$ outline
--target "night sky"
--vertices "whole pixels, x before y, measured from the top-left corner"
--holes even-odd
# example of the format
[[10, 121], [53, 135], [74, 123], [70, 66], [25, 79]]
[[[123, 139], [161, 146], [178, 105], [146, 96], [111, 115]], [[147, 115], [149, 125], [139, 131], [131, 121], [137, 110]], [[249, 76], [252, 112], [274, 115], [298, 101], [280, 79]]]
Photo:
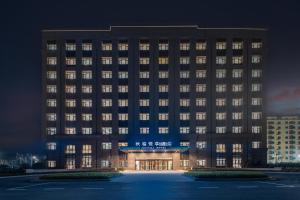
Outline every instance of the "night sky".
[[269, 29], [268, 36], [269, 41], [267, 74], [265, 74], [268, 103], [267, 111], [271, 114], [300, 114], [300, 2], [288, 0], [282, 1], [255, 0], [247, 1], [236, 0], [182, 1], [178, 3], [174, 1], [154, 0], [134, 2], [129, 0], [109, 1], [74, 0], [70, 1], [56, 0], [41, 0], [37, 1], [23, 0], [16, 1], [12, 0], [1, 1], [0, 10], [0, 40], [0, 87], [1, 91], [0, 106], [0, 150], [21, 151], [39, 151], [41, 134], [40, 122], [41, 112], [41, 30], [49, 28], [104, 28], [110, 25], [198, 25], [202, 27], [264, 27]]

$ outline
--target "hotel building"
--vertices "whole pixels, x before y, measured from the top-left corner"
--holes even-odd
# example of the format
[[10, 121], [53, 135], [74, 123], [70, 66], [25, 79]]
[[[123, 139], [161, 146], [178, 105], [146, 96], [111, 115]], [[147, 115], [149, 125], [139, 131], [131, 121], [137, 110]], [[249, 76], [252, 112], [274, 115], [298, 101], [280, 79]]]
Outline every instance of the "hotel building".
[[300, 116], [271, 116], [267, 118], [267, 134], [268, 154], [268, 158], [267, 160], [269, 164], [286, 163], [291, 163], [300, 162]]
[[266, 162], [266, 143], [263, 104], [263, 81], [266, 52], [266, 30], [258, 28], [200, 28], [196, 26], [113, 26], [100, 30], [42, 30], [43, 104], [43, 132], [46, 142], [48, 167], [73, 169], [82, 168], [122, 168], [132, 170], [169, 170], [188, 169], [198, 167], [232, 167], [236, 168], [265, 166]]

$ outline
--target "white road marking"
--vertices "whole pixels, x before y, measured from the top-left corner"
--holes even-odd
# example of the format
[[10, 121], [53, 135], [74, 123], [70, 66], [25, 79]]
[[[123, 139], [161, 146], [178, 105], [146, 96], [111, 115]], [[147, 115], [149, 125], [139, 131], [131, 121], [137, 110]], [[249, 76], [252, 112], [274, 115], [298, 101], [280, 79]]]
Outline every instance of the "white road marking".
[[85, 190], [103, 190], [105, 188], [82, 188]]
[[248, 189], [254, 188], [258, 188], [258, 186], [256, 185], [250, 185], [248, 186], [237, 186], [237, 188], [242, 189], [247, 189], [250, 188]]
[[261, 183], [268, 184], [278, 186], [289, 186], [291, 185], [277, 183], [271, 182], [262, 181], [258, 181], [256, 182]]
[[26, 191], [28, 189], [18, 188], [10, 188], [6, 190], [10, 191]]
[[296, 186], [292, 185], [284, 185], [280, 186], [275, 186], [278, 188], [294, 188]]
[[64, 190], [64, 188], [44, 188], [44, 190], [50, 191], [51, 190]]
[[220, 187], [214, 186], [205, 186], [201, 187], [197, 187], [200, 189], [218, 189]]
[[18, 190], [23, 189], [37, 186], [50, 184], [50, 182], [45, 183], [35, 184], [34, 184], [17, 187], [7, 189], [10, 190], [15, 190], [20, 189]]

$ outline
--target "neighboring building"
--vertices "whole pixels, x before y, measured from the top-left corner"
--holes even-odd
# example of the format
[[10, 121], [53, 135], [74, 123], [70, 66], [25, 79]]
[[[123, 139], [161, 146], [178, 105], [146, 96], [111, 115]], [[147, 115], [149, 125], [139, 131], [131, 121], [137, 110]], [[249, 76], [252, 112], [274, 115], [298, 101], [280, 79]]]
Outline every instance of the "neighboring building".
[[272, 164], [281, 163], [289, 163], [300, 162], [300, 116], [271, 116], [267, 118], [267, 133], [268, 155], [268, 163]]
[[48, 168], [97, 168], [120, 167], [133, 170], [167, 170], [187, 169], [193, 167], [249, 167], [264, 166], [266, 162], [266, 143], [263, 104], [263, 80], [266, 52], [266, 30], [258, 28], [200, 28], [196, 26], [113, 26], [106, 30], [43, 30], [43, 106], [43, 131], [47, 141]]

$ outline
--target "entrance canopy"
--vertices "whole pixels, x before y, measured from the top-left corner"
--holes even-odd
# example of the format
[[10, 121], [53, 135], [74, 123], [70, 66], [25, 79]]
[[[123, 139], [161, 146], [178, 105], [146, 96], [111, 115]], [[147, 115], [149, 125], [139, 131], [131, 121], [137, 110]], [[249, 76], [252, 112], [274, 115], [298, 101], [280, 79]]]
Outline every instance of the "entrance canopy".
[[160, 148], [152, 148], [144, 147], [146, 148], [140, 147], [119, 147], [119, 150], [126, 153], [133, 152], [141, 153], [146, 152], [155, 152], [159, 153], [159, 152], [163, 153], [180, 152], [184, 152], [189, 150], [189, 147], [176, 147]]

